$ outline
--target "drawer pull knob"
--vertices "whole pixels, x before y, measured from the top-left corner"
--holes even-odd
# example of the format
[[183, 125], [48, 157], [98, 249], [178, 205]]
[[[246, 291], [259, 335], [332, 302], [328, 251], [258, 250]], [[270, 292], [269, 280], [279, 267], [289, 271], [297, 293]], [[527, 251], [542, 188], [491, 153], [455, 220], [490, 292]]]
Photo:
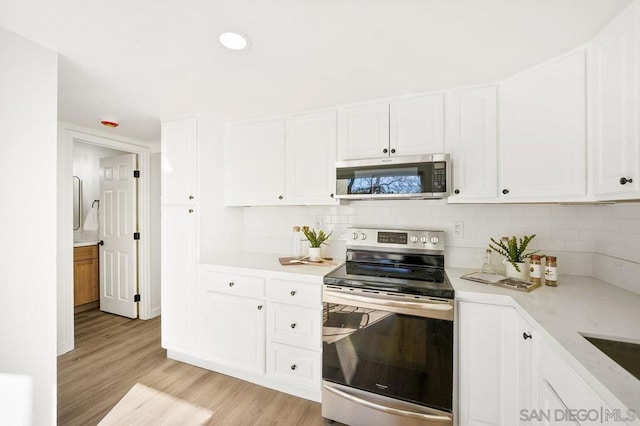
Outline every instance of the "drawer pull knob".
[[293, 323], [289, 326], [293, 329], [296, 327], [296, 323]]
[[290, 293], [291, 296], [295, 296], [296, 292], [295, 290], [292, 290]]
[[523, 338], [524, 340], [531, 339], [532, 339], [532, 335], [525, 332], [523, 332]]
[[229, 287], [233, 287], [234, 286], [234, 282], [229, 282], [228, 286], [229, 284]]
[[260, 310], [264, 307], [262, 305], [258, 305], [257, 308], [259, 310]]
[[291, 370], [295, 370], [297, 368], [295, 364], [291, 365]]

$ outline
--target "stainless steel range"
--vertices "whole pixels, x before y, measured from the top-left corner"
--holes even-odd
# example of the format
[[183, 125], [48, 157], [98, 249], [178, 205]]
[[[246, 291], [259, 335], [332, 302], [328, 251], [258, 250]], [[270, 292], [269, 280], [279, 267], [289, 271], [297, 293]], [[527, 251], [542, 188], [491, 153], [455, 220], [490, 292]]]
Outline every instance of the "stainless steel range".
[[454, 291], [444, 272], [444, 235], [443, 231], [353, 228], [349, 229], [345, 264], [324, 277], [323, 346], [323, 378], [322, 415], [327, 419], [353, 425], [453, 425], [453, 347]]

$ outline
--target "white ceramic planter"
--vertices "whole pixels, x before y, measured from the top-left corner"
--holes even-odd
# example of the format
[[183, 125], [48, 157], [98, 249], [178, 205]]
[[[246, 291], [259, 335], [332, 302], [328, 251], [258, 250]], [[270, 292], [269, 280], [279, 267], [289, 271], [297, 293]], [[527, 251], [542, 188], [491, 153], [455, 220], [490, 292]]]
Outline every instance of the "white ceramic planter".
[[517, 271], [511, 262], [506, 262], [506, 276], [511, 278], [515, 278], [523, 280], [528, 281], [529, 275], [529, 271], [526, 262], [517, 262], [520, 272]]
[[318, 247], [314, 248], [315, 247], [309, 247], [309, 260], [312, 261], [321, 261], [322, 259], [322, 247]]

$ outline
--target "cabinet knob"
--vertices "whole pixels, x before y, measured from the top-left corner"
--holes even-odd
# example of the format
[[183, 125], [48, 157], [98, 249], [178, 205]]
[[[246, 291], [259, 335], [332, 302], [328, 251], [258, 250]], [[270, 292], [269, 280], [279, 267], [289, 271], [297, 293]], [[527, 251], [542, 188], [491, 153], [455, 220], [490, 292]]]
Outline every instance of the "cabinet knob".
[[532, 339], [532, 335], [525, 332], [523, 332], [523, 338], [524, 340], [531, 339]]
[[278, 199], [281, 200], [284, 198], [282, 195], [279, 195]]
[[621, 185], [625, 185], [627, 183], [631, 183], [634, 181], [630, 178], [621, 177], [619, 182], [620, 182]]
[[194, 196], [193, 195], [189, 195], [188, 197], [190, 200], [194, 199]]
[[502, 195], [503, 194], [505, 195], [509, 193], [509, 190], [507, 189], [503, 189], [502, 191]]
[[229, 282], [228, 286], [229, 284], [229, 287], [233, 287], [234, 286], [234, 282]]
[[460, 193], [460, 190], [459, 189], [455, 189], [454, 191], [454, 195], [455, 193], [456, 195]]
[[334, 198], [334, 194], [332, 192], [330, 195], [331, 198]]
[[290, 293], [291, 296], [295, 296], [296, 292], [295, 290], [292, 290]]
[[295, 329], [296, 325], [296, 323], [293, 323], [289, 326], [293, 329]]
[[102, 240], [100, 240], [97, 244], [101, 246], [104, 246], [104, 241]]
[[195, 211], [193, 209], [189, 209], [188, 212], [188, 213], [192, 213]]
[[261, 310], [263, 307], [263, 305], [258, 305], [257, 308], [259, 310]]
[[390, 154], [395, 154], [396, 152], [396, 150], [392, 148], [390, 152], [392, 153]]
[[384, 148], [386, 149], [383, 149], [383, 153], [386, 153], [384, 154], [388, 153], [388, 149]]
[[295, 370], [297, 368], [295, 364], [291, 365], [291, 370]]

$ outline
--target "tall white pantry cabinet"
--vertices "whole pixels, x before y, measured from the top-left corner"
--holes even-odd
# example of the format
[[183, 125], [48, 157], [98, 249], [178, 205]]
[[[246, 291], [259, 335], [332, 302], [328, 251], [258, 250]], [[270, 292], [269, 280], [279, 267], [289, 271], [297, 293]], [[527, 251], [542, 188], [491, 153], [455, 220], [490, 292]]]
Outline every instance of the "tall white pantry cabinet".
[[161, 256], [162, 292], [161, 296], [162, 312], [161, 328], [162, 346], [170, 351], [191, 352], [196, 349], [196, 281], [196, 269], [198, 242], [198, 205], [197, 170], [198, 126], [197, 118], [189, 118], [162, 123], [161, 158]]

